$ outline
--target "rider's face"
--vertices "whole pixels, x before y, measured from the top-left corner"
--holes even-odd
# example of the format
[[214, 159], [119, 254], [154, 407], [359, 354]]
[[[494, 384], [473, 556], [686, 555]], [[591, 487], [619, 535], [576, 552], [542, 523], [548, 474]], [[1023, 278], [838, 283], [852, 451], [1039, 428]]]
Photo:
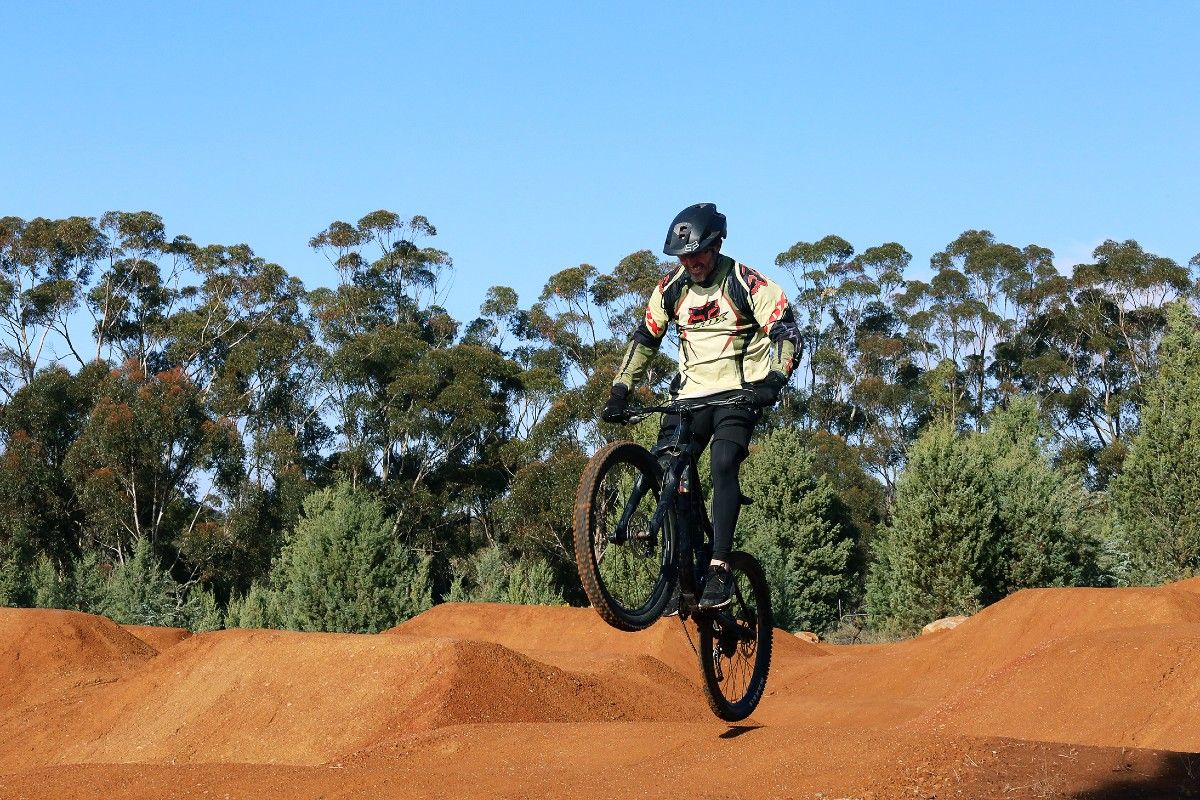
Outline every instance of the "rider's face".
[[684, 266], [693, 281], [702, 283], [706, 280], [715, 268], [717, 259], [717, 249], [710, 248], [698, 253], [685, 254], [680, 256], [680, 261]]

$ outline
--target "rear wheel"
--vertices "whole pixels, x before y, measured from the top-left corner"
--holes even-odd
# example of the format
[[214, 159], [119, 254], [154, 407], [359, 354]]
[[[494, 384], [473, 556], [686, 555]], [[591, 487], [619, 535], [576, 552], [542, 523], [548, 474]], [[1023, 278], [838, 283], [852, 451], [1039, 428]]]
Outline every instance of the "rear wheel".
[[764, 692], [771, 659], [773, 624], [768, 587], [759, 561], [745, 553], [733, 551], [727, 561], [735, 583], [732, 600], [728, 606], [716, 612], [696, 616], [699, 632], [699, 657], [704, 680], [705, 693], [711, 709], [721, 719], [732, 722], [744, 719], [754, 711]]
[[632, 631], [646, 628], [659, 618], [669, 598], [674, 581], [671, 546], [674, 517], [668, 511], [657, 525], [653, 521], [661, 488], [661, 470], [655, 458], [644, 447], [632, 442], [617, 442], [604, 447], [589, 461], [581, 477], [574, 506], [573, 533], [577, 569], [585, 592], [590, 602], [604, 620], [617, 629]]

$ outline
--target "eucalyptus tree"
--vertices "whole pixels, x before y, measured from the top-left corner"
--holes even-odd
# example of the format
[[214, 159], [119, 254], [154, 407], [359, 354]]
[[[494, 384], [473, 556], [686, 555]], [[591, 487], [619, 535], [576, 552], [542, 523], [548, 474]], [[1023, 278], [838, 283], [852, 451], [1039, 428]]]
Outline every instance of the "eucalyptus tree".
[[804, 324], [801, 330], [809, 367], [801, 373], [800, 382], [801, 401], [805, 407], [801, 420], [804, 427], [832, 430], [838, 418], [845, 415], [844, 387], [847, 361], [844, 348], [848, 340], [844, 324], [839, 325], [836, 304], [840, 275], [856, 272], [852, 260], [855, 250], [849, 242], [837, 235], [829, 235], [815, 242], [798, 242], [776, 256], [775, 263], [790, 274], [797, 290], [792, 302]]
[[429, 547], [443, 547], [467, 524], [480, 503], [503, 490], [503, 478], [494, 465], [491, 454], [506, 440], [509, 423], [508, 403], [518, 371], [508, 359], [473, 336], [458, 340], [459, 324], [438, 304], [452, 261], [446, 252], [419, 243], [422, 238], [436, 236], [436, 228], [420, 215], [405, 221], [391, 211], [375, 211], [353, 225], [338, 220], [310, 241], [310, 245], [327, 256], [341, 279], [336, 289], [318, 289], [308, 296], [325, 351], [321, 358], [322, 387], [340, 439], [330, 464], [356, 487], [376, 487], [393, 518], [393, 533]]
[[245, 244], [232, 246], [211, 245], [193, 248], [189, 254], [192, 275], [200, 281], [182, 288], [180, 307], [169, 319], [165, 361], [182, 369], [199, 391], [212, 416], [234, 425], [242, 441], [240, 478], [207, 500], [221, 511], [213, 517], [222, 530], [218, 540], [228, 544], [218, 555], [223, 575], [237, 591], [245, 591], [253, 577], [264, 571], [280, 545], [282, 534], [297, 522], [303, 498], [320, 472], [321, 453], [329, 433], [315, 407], [318, 382], [318, 351], [306, 314], [304, 285], [280, 266], [266, 261]]
[[438, 291], [439, 280], [452, 263], [447, 252], [415, 244], [419, 236], [436, 236], [436, 229], [422, 216], [406, 221], [390, 211], [376, 211], [361, 218], [355, 226], [338, 220], [310, 240], [310, 246], [326, 255], [338, 273], [339, 283], [335, 289], [319, 288], [309, 295], [314, 318], [326, 349], [322, 365], [323, 388], [338, 422], [337, 432], [343, 439], [338, 465], [355, 487], [375, 475], [385, 483], [392, 477], [398, 462], [409, 458], [424, 462], [426, 446], [410, 437], [397, 416], [418, 411], [415, 397], [393, 396], [392, 381], [421, 371], [422, 358], [434, 347], [446, 344], [455, 335], [454, 324], [440, 307], [422, 301]]
[[903, 314], [897, 310], [897, 301], [911, 282], [905, 275], [912, 257], [900, 244], [892, 242], [868, 248], [856, 256], [852, 245], [840, 237], [828, 236], [814, 243], [799, 242], [777, 257], [776, 263], [792, 274], [796, 289], [794, 304], [803, 318], [809, 361], [800, 385], [796, 411], [801, 427], [843, 437], [857, 449], [863, 466], [892, 487], [906, 451], [924, 417], [924, 400], [919, 378], [923, 371], [921, 353], [909, 335]]
[[8, 400], [19, 388], [31, 382], [37, 369], [45, 364], [55, 336], [64, 337], [70, 347], [69, 317], [78, 307], [95, 268], [107, 249], [107, 239], [91, 218], [73, 217], [60, 220], [37, 218], [28, 221], [12, 216], [0, 218], [0, 390]]
[[156, 372], [168, 366], [164, 351], [170, 339], [169, 321], [181, 304], [182, 288], [195, 246], [187, 236], [177, 236], [168, 241], [162, 217], [150, 212], [114, 212], [103, 214], [99, 223], [108, 243], [105, 257], [107, 262], [88, 291], [86, 305], [93, 319], [94, 359], [104, 358], [116, 364], [134, 360], [145, 370]]
[[1017, 247], [996, 241], [992, 233], [985, 230], [968, 230], [931, 258], [931, 263], [938, 272], [932, 283], [935, 289], [944, 287], [941, 309], [945, 323], [942, 339], [951, 343], [950, 357], [961, 366], [971, 385], [968, 395], [971, 399], [969, 412], [977, 431], [982, 429], [984, 416], [997, 397], [994, 387], [988, 384], [995, 347], [1012, 337], [1018, 322], [1010, 291], [1020, 286], [1027, 271], [1025, 255]]
[[[560, 353], [561, 390], [530, 435], [546, 442], [549, 433], [588, 445], [599, 444], [612, 434], [613, 428], [597, 426], [596, 413], [607, 393], [628, 338], [643, 316], [650, 293], [671, 267], [648, 251], [637, 251], [623, 258], [608, 274], [587, 263], [557, 271], [548, 278], [537, 300], [528, 310], [510, 309], [510, 326], [529, 347]], [[651, 391], [664, 390], [675, 367], [668, 353], [660, 352], [648, 369], [646, 383]]]
[[205, 483], [228, 489], [240, 476], [240, 440], [236, 430], [227, 420], [213, 420], [199, 390], [179, 367], [153, 374], [132, 358], [125, 365], [108, 373], [96, 388], [96, 400], [78, 434], [68, 448], [63, 466], [84, 516], [82, 535], [86, 543], [119, 564], [130, 558], [140, 540], [147, 540], [156, 553], [192, 553], [189, 559], [194, 568], [205, 558], [215, 531], [207, 514]]
[[1135, 241], [1116, 242], [1109, 239], [1094, 250], [1092, 263], [1076, 265], [1069, 280], [1051, 277], [1043, 289], [1033, 289], [1039, 306], [1026, 325], [1025, 334], [1032, 345], [1021, 368], [1023, 380], [1040, 395], [1063, 444], [1059, 458], [1082, 469], [1094, 486], [1103, 487], [1120, 469], [1129, 436], [1135, 431], [1144, 382], [1155, 372], [1157, 348], [1166, 324], [1166, 306], [1176, 299], [1194, 296], [1193, 279], [1188, 269], [1165, 257], [1148, 253]]
[[[509, 480], [509, 489], [496, 506], [497, 538], [506, 538], [517, 550], [533, 558], [546, 558], [564, 586], [569, 584], [573, 569], [569, 511], [578, 477], [592, 448], [625, 431], [598, 422], [597, 412], [607, 394], [627, 339], [643, 316], [650, 293], [671, 267], [648, 251], [637, 251], [620, 260], [609, 273], [586, 264], [563, 269], [548, 278], [536, 302], [522, 310], [516, 293], [508, 287], [492, 287], [482, 310], [495, 332], [503, 327], [517, 339], [507, 354], [520, 368], [517, 391], [513, 393], [514, 433], [500, 453]], [[646, 374], [649, 391], [664, 390], [675, 369], [669, 353], [658, 353]]]
[[[0, 515], [0, 574], [8, 570], [23, 586], [10, 586], [7, 599], [0, 596], [0, 603], [33, 601], [23, 590], [31, 588], [24, 583], [40, 560], [42, 569], [60, 577], [68, 572], [72, 562], [85, 550], [84, 520], [75, 489], [64, 468], [69, 448], [78, 436], [95, 401], [96, 390], [109, 371], [103, 364], [91, 364], [73, 374], [57, 364], [42, 368], [0, 408]], [[0, 595], [7, 594], [0, 586]]]

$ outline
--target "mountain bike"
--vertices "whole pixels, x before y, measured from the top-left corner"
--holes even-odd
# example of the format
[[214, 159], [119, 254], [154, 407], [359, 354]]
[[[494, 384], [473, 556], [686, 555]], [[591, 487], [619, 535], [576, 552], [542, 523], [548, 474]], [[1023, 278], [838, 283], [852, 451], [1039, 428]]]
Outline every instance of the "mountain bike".
[[698, 630], [698, 653], [707, 701], [718, 718], [732, 722], [746, 718], [758, 704], [764, 691], [770, 664], [773, 626], [768, 586], [761, 565], [753, 556], [735, 550], [726, 561], [736, 583], [730, 605], [713, 611], [699, 609], [698, 602], [711, 555], [712, 530], [691, 446], [694, 414], [702, 408], [720, 405], [752, 406], [749, 396], [741, 394], [720, 400], [678, 401], [662, 406], [629, 407], [624, 422], [636, 422], [653, 413], [677, 414], [680, 420], [671, 439], [651, 451], [633, 441], [619, 441], [602, 448], [589, 461], [582, 474], [574, 505], [573, 534], [577, 568], [588, 599], [604, 621], [621, 631], [641, 631], [659, 619], [678, 586], [680, 620], [694, 619]]

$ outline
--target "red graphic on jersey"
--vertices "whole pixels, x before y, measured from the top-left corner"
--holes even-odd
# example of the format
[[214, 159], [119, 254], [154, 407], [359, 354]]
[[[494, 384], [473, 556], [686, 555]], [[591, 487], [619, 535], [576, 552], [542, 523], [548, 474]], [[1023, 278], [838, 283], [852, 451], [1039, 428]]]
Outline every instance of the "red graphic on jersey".
[[656, 336], [656, 337], [661, 335], [663, 331], [663, 327], [659, 326], [655, 320], [651, 311], [648, 309], [645, 316], [645, 325], [652, 335]]
[[788, 301], [786, 295], [782, 295], [769, 316], [767, 323], [763, 326], [765, 331], [769, 332], [771, 328], [782, 316], [788, 305]]
[[766, 279], [761, 273], [745, 265], [739, 265], [741, 275], [747, 286], [752, 297], [761, 287], [766, 285]]
[[713, 300], [701, 306], [689, 308], [688, 324], [695, 324], [705, 322], [716, 318], [720, 312], [718, 300]]
[[658, 285], [658, 289], [660, 293], [665, 292], [667, 286], [674, 272], [668, 272], [663, 276]]

